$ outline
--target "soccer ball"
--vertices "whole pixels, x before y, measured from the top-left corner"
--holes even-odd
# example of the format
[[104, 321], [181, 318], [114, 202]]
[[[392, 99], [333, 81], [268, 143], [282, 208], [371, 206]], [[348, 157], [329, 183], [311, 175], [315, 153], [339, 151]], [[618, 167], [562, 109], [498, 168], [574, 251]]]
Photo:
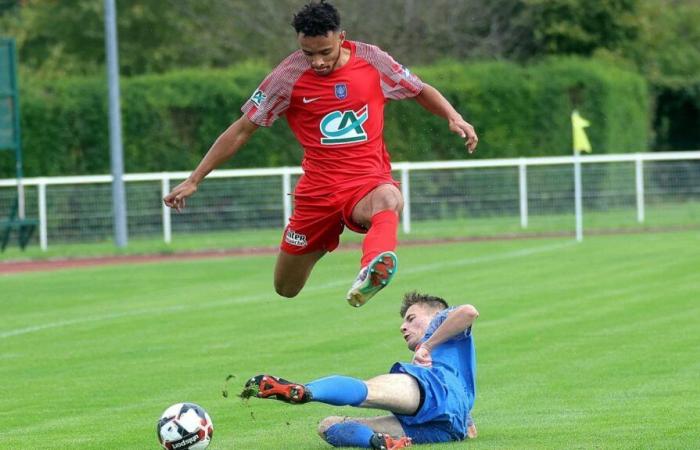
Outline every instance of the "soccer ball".
[[192, 403], [177, 403], [167, 408], [163, 413], [157, 423], [157, 436], [162, 447], [168, 450], [201, 450], [207, 448], [212, 438], [213, 432], [213, 424], [209, 415], [203, 408], [196, 404]]

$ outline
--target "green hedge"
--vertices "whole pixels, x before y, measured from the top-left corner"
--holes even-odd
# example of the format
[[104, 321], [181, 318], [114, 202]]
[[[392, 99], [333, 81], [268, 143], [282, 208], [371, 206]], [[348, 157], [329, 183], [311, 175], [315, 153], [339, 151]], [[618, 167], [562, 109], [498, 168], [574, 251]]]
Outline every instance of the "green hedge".
[[[592, 126], [586, 129], [595, 153], [617, 153], [647, 151], [650, 117], [649, 96], [645, 81], [641, 76], [594, 61], [570, 58], [556, 58], [527, 67], [505, 62], [472, 64], [451, 63], [415, 70], [425, 80], [439, 89], [476, 129], [480, 136], [479, 151], [472, 157], [483, 158], [558, 155], [568, 155], [572, 153], [570, 113], [575, 105]], [[395, 160], [421, 160], [466, 158], [466, 153], [440, 119], [427, 117], [418, 105], [407, 102], [396, 102], [389, 107], [385, 133]]]
[[[596, 153], [646, 151], [648, 128], [650, 122], [647, 87], [640, 76], [598, 62], [578, 59], [559, 58], [524, 67], [504, 62], [468, 64], [448, 62], [429, 67], [413, 68], [423, 79], [440, 89], [476, 128], [480, 136], [479, 152], [473, 157], [486, 158], [571, 154], [570, 116], [573, 92], [582, 115], [593, 123], [588, 133]], [[193, 169], [218, 134], [240, 115], [240, 108], [270, 68], [255, 63], [247, 63], [225, 70], [192, 70], [124, 79], [121, 83], [125, 168], [128, 173]], [[44, 82], [23, 80], [21, 98], [25, 172], [26, 176], [41, 176], [109, 173], [109, 150], [106, 83], [103, 79], [73, 79]], [[391, 102], [387, 109], [385, 133], [393, 161], [467, 158], [460, 139], [448, 131], [444, 121], [429, 114], [412, 101]], [[298, 165], [302, 153], [283, 119], [269, 130], [261, 130], [226, 167], [252, 167]], [[0, 155], [0, 178], [14, 177], [14, 166], [9, 151]]]

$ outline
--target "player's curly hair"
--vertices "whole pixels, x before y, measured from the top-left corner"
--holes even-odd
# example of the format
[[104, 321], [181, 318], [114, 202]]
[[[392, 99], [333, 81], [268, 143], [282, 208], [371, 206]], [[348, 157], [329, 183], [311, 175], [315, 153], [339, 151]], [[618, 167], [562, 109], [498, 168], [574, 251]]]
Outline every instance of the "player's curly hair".
[[331, 4], [323, 0], [319, 2], [311, 2], [307, 4], [294, 16], [291, 24], [298, 34], [302, 33], [307, 36], [324, 36], [330, 32], [335, 32], [340, 30], [340, 16], [338, 10]]
[[445, 309], [449, 307], [448, 303], [443, 299], [439, 297], [420, 293], [416, 291], [412, 291], [405, 294], [400, 311], [400, 316], [403, 318], [410, 307], [416, 304], [422, 303], [434, 308], [441, 310]]

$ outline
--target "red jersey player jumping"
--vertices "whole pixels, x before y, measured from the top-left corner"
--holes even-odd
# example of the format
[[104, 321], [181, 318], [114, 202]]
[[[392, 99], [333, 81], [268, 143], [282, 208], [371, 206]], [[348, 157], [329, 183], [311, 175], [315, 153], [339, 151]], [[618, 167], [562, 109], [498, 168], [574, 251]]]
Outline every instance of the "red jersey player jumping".
[[478, 140], [475, 131], [437, 90], [425, 83], [376, 46], [346, 40], [346, 32], [341, 30], [338, 10], [329, 3], [323, 1], [306, 4], [295, 16], [292, 23], [297, 33], [300, 49], [290, 55], [269, 74], [242, 108], [243, 115], [221, 134], [189, 178], [175, 188], [164, 199], [165, 204], [180, 211], [206, 175], [236, 153], [260, 126], [269, 126], [280, 116], [285, 116], [291, 129], [304, 149], [303, 174], [294, 190], [294, 212], [284, 232], [274, 276], [274, 285], [279, 296], [294, 297], [301, 291], [315, 264], [325, 253], [335, 250], [344, 227], [365, 235], [362, 248], [361, 270], [347, 294], [347, 301], [354, 306], [361, 306], [391, 281], [399, 265], [394, 251], [397, 243], [398, 216], [403, 206], [402, 195], [391, 175], [390, 160], [383, 137], [384, 107], [388, 100], [413, 98], [425, 109], [447, 120], [449, 129], [463, 138], [470, 153], [474, 151]]

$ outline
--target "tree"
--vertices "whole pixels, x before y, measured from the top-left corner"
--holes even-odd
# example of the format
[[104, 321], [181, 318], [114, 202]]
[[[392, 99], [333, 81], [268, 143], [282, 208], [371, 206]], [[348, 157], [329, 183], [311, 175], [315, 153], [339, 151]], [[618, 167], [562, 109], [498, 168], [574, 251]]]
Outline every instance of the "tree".
[[639, 17], [641, 31], [637, 40], [629, 42], [621, 50], [621, 54], [632, 60], [641, 71], [654, 83], [668, 85], [676, 85], [700, 80], [700, 3], [693, 0], [644, 0], [640, 8]]
[[597, 49], [616, 49], [637, 38], [639, 31], [637, 17], [638, 0], [598, 0], [593, 2], [577, 0], [525, 0], [525, 5], [519, 18], [520, 26], [531, 29], [531, 53], [536, 55], [543, 54], [573, 54], [590, 57]]
[[[594, 2], [579, 0], [419, 0], [334, 0], [350, 38], [372, 42], [388, 50], [400, 61], [411, 65], [429, 63], [443, 58], [463, 59], [468, 58], [491, 59], [515, 58], [523, 61], [544, 54], [560, 53], [589, 55], [599, 48], [614, 49], [636, 37], [636, 23], [633, 19], [638, 0], [601, 0]], [[295, 36], [290, 24], [293, 14], [305, 0], [119, 0], [118, 5], [118, 28], [121, 72], [126, 75], [165, 71], [175, 68], [204, 66], [222, 67], [247, 59], [262, 59], [273, 65], [296, 48]], [[44, 75], [96, 73], [100, 71], [104, 60], [102, 1], [61, 2], [54, 0], [22, 1], [0, 20], [18, 39], [21, 64], [32, 72]]]
[[[58, 76], [68, 74], [92, 74], [102, 71], [105, 58], [103, 1], [62, 2], [47, 0], [22, 3], [18, 11], [5, 14], [0, 18], [0, 23], [17, 39], [21, 65], [35, 75], [44, 76]], [[193, 35], [194, 25], [176, 8], [157, 0], [120, 0], [117, 5], [118, 9], [117, 25], [118, 29], [121, 72], [126, 75], [163, 71], [187, 62], [187, 57], [192, 57], [187, 44], [188, 37]]]
[[643, 0], [640, 16], [643, 31], [638, 40], [629, 43], [621, 52], [624, 57], [631, 59], [652, 84], [655, 92], [655, 105], [654, 126], [656, 134], [654, 147], [663, 150], [686, 150], [700, 148], [700, 4], [693, 0]]

